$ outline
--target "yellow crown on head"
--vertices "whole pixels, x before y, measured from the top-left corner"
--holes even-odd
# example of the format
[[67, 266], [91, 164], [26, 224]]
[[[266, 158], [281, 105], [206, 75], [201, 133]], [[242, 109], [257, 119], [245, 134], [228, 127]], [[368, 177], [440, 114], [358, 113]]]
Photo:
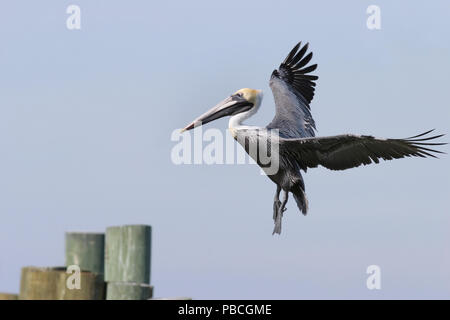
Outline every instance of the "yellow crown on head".
[[256, 104], [258, 96], [260, 95], [262, 91], [260, 90], [247, 88], [243, 88], [233, 93], [236, 94], [241, 93], [243, 97], [244, 98], [248, 101], [254, 104]]

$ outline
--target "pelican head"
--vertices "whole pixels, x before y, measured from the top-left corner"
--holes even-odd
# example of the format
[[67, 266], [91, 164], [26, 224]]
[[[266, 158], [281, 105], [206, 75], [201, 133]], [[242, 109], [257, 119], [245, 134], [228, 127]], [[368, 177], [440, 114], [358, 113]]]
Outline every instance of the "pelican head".
[[244, 88], [237, 91], [197, 118], [181, 130], [181, 132], [193, 129], [193, 128], [226, 116], [232, 116], [236, 123], [240, 124], [244, 120], [256, 113], [261, 103], [262, 97], [262, 91], [254, 89]]

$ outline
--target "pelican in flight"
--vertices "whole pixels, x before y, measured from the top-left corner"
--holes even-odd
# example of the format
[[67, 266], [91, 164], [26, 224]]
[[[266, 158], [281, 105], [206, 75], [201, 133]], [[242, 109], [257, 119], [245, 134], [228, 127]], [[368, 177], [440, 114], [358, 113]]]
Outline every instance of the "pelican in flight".
[[[306, 216], [308, 209], [308, 203], [305, 191], [305, 186], [301, 171], [306, 172], [308, 168], [314, 168], [320, 165], [331, 170], [343, 170], [373, 163], [379, 163], [380, 159], [389, 160], [412, 156], [417, 157], [435, 157], [435, 153], [444, 153], [429, 147], [444, 144], [431, 141], [444, 135], [429, 135], [433, 130], [405, 139], [387, 139], [364, 135], [345, 134], [333, 136], [315, 137], [316, 126], [310, 110], [310, 104], [314, 96], [317, 76], [310, 73], [317, 69], [317, 64], [309, 64], [313, 56], [312, 52], [307, 53], [308, 43], [302, 47], [300, 42], [290, 52], [277, 70], [273, 71], [269, 83], [273, 94], [276, 108], [273, 120], [264, 128], [245, 125], [242, 123], [258, 111], [263, 97], [262, 91], [248, 88], [240, 89], [186, 126], [182, 131], [190, 130], [201, 125], [226, 116], [230, 116], [229, 129], [232, 135], [245, 149], [277, 186], [273, 205], [274, 233], [281, 234], [282, 215], [286, 209], [289, 193], [292, 194], [300, 211]], [[269, 172], [266, 161], [263, 164], [258, 154], [248, 152], [257, 143], [265, 143], [272, 146], [270, 159], [277, 155], [278, 169], [274, 172]], [[283, 190], [283, 200], [278, 199]]]

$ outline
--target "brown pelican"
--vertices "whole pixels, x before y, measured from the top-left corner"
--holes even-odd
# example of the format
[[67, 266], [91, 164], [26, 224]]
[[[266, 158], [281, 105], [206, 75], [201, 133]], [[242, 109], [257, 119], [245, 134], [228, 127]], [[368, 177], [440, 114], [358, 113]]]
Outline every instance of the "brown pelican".
[[[186, 126], [182, 131], [189, 130], [225, 116], [230, 116], [229, 129], [233, 136], [262, 168], [268, 176], [277, 186], [273, 207], [274, 233], [281, 234], [281, 221], [288, 199], [289, 192], [291, 192], [301, 212], [306, 215], [308, 208], [308, 202], [305, 193], [305, 187], [301, 172], [320, 165], [331, 170], [343, 170], [373, 163], [379, 163], [379, 159], [389, 160], [412, 156], [419, 157], [436, 157], [433, 153], [444, 153], [427, 147], [446, 144], [431, 141], [444, 135], [429, 135], [433, 130], [405, 139], [386, 139], [365, 135], [344, 134], [335, 136], [315, 137], [315, 123], [310, 110], [310, 104], [314, 94], [317, 76], [310, 74], [317, 68], [317, 64], [308, 65], [312, 57], [312, 52], [308, 53], [308, 43], [302, 47], [300, 42], [291, 51], [278, 69], [273, 71], [270, 80], [270, 84], [276, 107], [276, 112], [272, 121], [264, 128], [243, 125], [243, 121], [255, 114], [260, 106], [263, 95], [261, 90], [247, 89], [240, 89]], [[261, 142], [270, 145], [270, 160], [277, 158], [278, 164], [276, 172], [268, 172], [266, 162], [262, 162], [258, 153], [250, 152], [252, 146]], [[284, 194], [283, 201], [278, 200], [282, 190]]]

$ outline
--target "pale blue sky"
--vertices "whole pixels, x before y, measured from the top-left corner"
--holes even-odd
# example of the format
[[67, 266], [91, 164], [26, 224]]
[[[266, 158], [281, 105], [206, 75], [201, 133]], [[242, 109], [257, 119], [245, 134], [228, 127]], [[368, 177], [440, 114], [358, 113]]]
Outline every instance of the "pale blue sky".
[[[18, 291], [21, 266], [30, 265], [60, 265], [64, 263], [64, 231], [102, 231], [109, 225], [143, 223], [153, 225], [152, 281], [156, 296], [189, 296], [203, 298], [450, 298], [450, 212], [448, 205], [450, 186], [450, 159], [406, 159], [340, 172], [317, 168], [304, 175], [310, 206], [309, 216], [303, 218], [292, 201], [288, 205], [281, 237], [272, 237], [272, 204], [275, 185], [250, 165], [173, 165], [170, 160], [171, 133], [242, 86], [263, 89], [265, 96], [261, 109], [249, 124], [266, 125], [275, 113], [268, 80], [272, 71], [298, 41], [309, 41], [320, 76], [311, 109], [320, 135], [359, 133], [388, 137], [406, 137], [434, 128], [449, 134], [450, 32], [449, 1], [220, 1], [183, 1], [175, 2], [74, 0], [70, 1], [11, 1], [0, 4], [0, 291]], [[370, 292], [366, 287], [366, 268], [373, 263], [382, 267], [382, 290]], [[366, 8], [372, 3], [381, 7], [382, 29], [374, 32], [366, 28]], [[81, 30], [69, 31], [66, 27], [66, 7], [72, 3], [81, 6]], [[227, 120], [220, 120], [207, 126], [226, 129]]]

